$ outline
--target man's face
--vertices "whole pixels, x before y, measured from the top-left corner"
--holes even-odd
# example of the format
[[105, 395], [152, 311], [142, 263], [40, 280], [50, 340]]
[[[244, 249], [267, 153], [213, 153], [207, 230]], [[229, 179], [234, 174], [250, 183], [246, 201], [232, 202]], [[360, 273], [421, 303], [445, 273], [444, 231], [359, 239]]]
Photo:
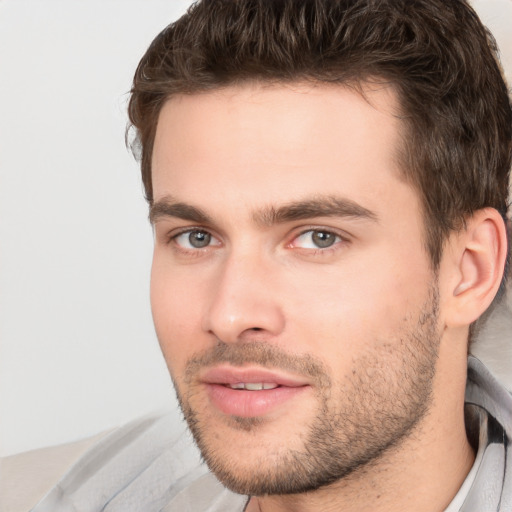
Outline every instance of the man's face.
[[428, 411], [439, 341], [437, 283], [424, 247], [423, 222], [418, 195], [400, 179], [396, 158], [400, 134], [395, 97], [390, 89], [366, 90], [366, 98], [344, 87], [293, 85], [250, 85], [201, 94], [174, 97], [164, 106], [159, 119], [153, 155], [153, 173], [155, 242], [151, 295], [156, 330], [184, 412], [205, 459], [220, 479], [233, 490], [251, 495], [300, 492], [330, 483], [375, 459], [409, 435]]

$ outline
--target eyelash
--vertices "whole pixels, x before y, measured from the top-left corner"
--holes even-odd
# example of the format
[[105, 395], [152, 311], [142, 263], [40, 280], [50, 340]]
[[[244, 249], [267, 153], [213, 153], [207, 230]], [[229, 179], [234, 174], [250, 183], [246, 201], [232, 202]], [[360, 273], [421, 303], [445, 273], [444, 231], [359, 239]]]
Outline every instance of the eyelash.
[[336, 237], [333, 244], [323, 248], [322, 247], [310, 248], [296, 247], [296, 250], [300, 251], [301, 250], [307, 252], [307, 254], [317, 256], [328, 256], [340, 249], [339, 245], [348, 243], [349, 241], [348, 237], [331, 228], [327, 228], [316, 226], [311, 226], [304, 229], [298, 234], [294, 236], [292, 241], [286, 247], [293, 247], [294, 242], [301, 237], [309, 233], [313, 236], [313, 233], [322, 233]]
[[210, 244], [202, 248], [185, 248], [180, 245], [177, 240], [180, 236], [188, 234], [189, 236], [193, 233], [203, 233], [210, 236], [213, 240], [218, 238], [214, 235], [207, 229], [199, 227], [187, 227], [177, 232], [173, 232], [167, 235], [167, 244], [173, 244], [175, 249], [183, 253], [190, 255], [200, 255], [211, 246]]
[[[285, 248], [294, 248], [298, 251], [301, 251], [314, 256], [319, 255], [326, 256], [340, 249], [339, 245], [349, 243], [348, 237], [330, 228], [329, 229], [317, 226], [311, 226], [301, 230], [298, 234], [294, 234], [291, 242], [286, 244]], [[173, 232], [167, 235], [167, 243], [174, 245], [175, 250], [187, 255], [199, 256], [212, 247], [212, 244], [208, 244], [207, 246], [198, 248], [184, 248], [176, 241], [181, 235], [191, 234], [195, 232], [208, 234], [214, 241], [219, 239], [207, 229], [199, 227], [187, 227], [177, 232]], [[322, 233], [335, 236], [335, 240], [332, 245], [323, 248], [319, 247], [315, 248], [309, 248], [297, 247], [293, 245], [296, 240], [309, 233], [316, 233]], [[213, 244], [213, 247], [220, 245], [220, 244]]]

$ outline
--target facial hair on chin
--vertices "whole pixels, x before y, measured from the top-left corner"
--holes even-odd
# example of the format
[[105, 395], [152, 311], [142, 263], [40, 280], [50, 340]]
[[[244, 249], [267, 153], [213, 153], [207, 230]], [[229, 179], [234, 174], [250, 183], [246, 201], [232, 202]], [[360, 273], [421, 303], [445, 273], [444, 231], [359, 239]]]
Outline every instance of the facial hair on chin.
[[[272, 345], [260, 341], [230, 344], [219, 342], [209, 350], [190, 359], [186, 367], [183, 391], [174, 383], [181, 408], [197, 445], [210, 469], [225, 486], [235, 492], [254, 496], [299, 493], [311, 491], [330, 484], [378, 460], [383, 454], [409, 436], [429, 409], [440, 339], [437, 325], [439, 300], [437, 282], [431, 288], [428, 299], [415, 319], [408, 319], [393, 339], [377, 340], [373, 343], [371, 352], [364, 353], [353, 359], [352, 371], [340, 381], [331, 377], [325, 363], [311, 355], [291, 355]], [[316, 392], [318, 405], [316, 417], [305, 428], [302, 450], [282, 450], [276, 459], [269, 452], [257, 456], [248, 467], [217, 449], [212, 441], [215, 435], [203, 419], [201, 413], [192, 406], [193, 392], [188, 391], [199, 370], [220, 363], [227, 363], [237, 366], [251, 363], [264, 367], [290, 371], [309, 377]], [[260, 418], [229, 418], [230, 428], [255, 433], [264, 420]]]

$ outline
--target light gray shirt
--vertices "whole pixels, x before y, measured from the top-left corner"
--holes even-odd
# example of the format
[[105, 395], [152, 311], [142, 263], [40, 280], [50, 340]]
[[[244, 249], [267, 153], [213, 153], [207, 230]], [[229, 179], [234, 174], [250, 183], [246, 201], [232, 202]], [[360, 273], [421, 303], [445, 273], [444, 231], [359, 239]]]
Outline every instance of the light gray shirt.
[[[177, 430], [172, 414], [163, 414], [137, 420], [107, 435], [83, 456], [35, 508], [31, 512], [243, 512], [249, 498], [227, 491], [204, 464], [184, 424], [179, 434], [170, 434]], [[509, 440], [512, 436], [512, 400], [509, 394], [478, 359], [470, 356], [468, 360], [468, 380], [466, 392], [466, 410], [468, 435], [478, 447], [475, 463], [456, 496], [445, 512], [510, 512], [512, 508], [512, 462]]]

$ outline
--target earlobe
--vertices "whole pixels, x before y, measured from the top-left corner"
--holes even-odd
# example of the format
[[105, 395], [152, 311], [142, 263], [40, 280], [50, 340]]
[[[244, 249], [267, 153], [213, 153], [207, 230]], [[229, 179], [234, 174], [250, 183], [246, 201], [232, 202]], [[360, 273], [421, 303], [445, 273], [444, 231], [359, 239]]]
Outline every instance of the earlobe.
[[453, 286], [452, 307], [452, 325], [469, 325], [482, 315], [492, 302], [499, 288], [503, 275], [507, 250], [507, 241], [505, 224], [499, 212], [491, 208], [486, 208], [477, 211], [467, 222], [466, 228], [458, 235], [457, 251], [459, 255], [457, 265], [457, 280]]

